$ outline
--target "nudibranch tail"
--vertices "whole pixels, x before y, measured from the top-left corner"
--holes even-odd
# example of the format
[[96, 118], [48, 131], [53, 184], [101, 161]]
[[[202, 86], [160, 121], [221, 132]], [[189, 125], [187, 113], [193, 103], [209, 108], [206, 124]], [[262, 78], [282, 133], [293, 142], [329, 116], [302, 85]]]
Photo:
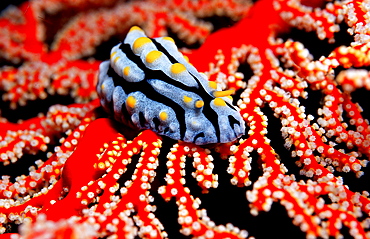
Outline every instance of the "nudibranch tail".
[[100, 64], [99, 79], [97, 90], [103, 107], [114, 116], [116, 120], [135, 128], [142, 129], [150, 129], [161, 135], [167, 136], [173, 139], [194, 143], [200, 145], [214, 143], [224, 143], [233, 141], [243, 135], [245, 130], [245, 124], [237, 108], [233, 106], [231, 98], [232, 90], [220, 91], [215, 82], [209, 81], [205, 75], [198, 72], [179, 51], [172, 38], [168, 37], [163, 37], [151, 39], [147, 37], [141, 28], [134, 26], [130, 30], [123, 42], [113, 47], [111, 51], [110, 60]]

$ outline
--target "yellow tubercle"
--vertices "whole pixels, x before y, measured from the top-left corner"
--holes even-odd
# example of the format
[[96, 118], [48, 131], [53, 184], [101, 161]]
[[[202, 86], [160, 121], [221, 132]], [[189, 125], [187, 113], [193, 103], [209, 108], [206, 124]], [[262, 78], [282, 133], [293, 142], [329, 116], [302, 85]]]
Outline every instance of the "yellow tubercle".
[[168, 114], [166, 112], [162, 111], [161, 113], [160, 111], [159, 117], [162, 121], [166, 121], [168, 118]]
[[186, 70], [186, 68], [183, 64], [179, 63], [174, 63], [171, 67], [171, 73], [176, 74], [178, 74]]
[[118, 53], [115, 51], [111, 53], [110, 58], [112, 58]]
[[232, 96], [225, 96], [228, 98], [232, 101], [233, 100]]
[[199, 100], [195, 102], [195, 106], [196, 108], [200, 108], [204, 106], [204, 101], [200, 100]]
[[172, 42], [174, 43], [176, 42], [172, 39], [174, 38], [168, 37], [163, 37], [164, 40], [167, 40]]
[[136, 101], [135, 97], [131, 96], [129, 96], [126, 100], [126, 105], [130, 107], [130, 108], [134, 108], [136, 103]]
[[213, 92], [213, 96], [217, 98], [220, 97], [230, 96], [230, 95], [235, 93], [235, 91], [233, 90], [226, 90], [224, 91], [215, 91]]
[[137, 30], [140, 31], [144, 32], [143, 31], [140, 27], [136, 26], [134, 26], [130, 28], [129, 32]]
[[118, 63], [116, 62], [121, 58], [118, 56], [114, 58], [114, 63]]
[[130, 72], [130, 68], [131, 67], [127, 66], [123, 69], [123, 74], [126, 76], [128, 76]]
[[193, 99], [192, 98], [185, 95], [184, 94], [183, 101], [186, 103], [190, 103]]
[[146, 62], [151, 63], [152, 63], [158, 59], [159, 58], [160, 58], [163, 53], [159, 51], [155, 50], [154, 50], [150, 52], [149, 52], [146, 57]]
[[137, 38], [134, 42], [132, 48], [133, 46], [133, 51], [137, 54], [140, 48], [144, 45], [153, 42], [147, 37], [141, 37]]
[[184, 56], [186, 55], [183, 56], [186, 61], [186, 62], [190, 63], [190, 61], [188, 57], [189, 56]]
[[216, 89], [217, 89], [217, 83], [213, 81], [209, 81], [208, 83], [211, 88]]
[[216, 106], [226, 106], [226, 103], [223, 99], [219, 98], [215, 98], [214, 101], [213, 101]]

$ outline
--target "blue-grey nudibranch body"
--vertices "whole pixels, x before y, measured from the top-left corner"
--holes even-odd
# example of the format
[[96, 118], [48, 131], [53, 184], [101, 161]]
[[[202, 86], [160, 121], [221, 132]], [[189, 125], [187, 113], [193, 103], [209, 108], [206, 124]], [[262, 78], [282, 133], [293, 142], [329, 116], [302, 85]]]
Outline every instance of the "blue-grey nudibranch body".
[[230, 95], [231, 91], [218, 91], [216, 82], [208, 81], [206, 76], [197, 71], [178, 50], [172, 38], [166, 37], [151, 39], [138, 27], [132, 27], [124, 41], [112, 48], [110, 61], [101, 62], [97, 90], [102, 105], [107, 111], [112, 113], [117, 121], [139, 129], [150, 129], [161, 135], [167, 136], [173, 139], [194, 143], [200, 145], [214, 143], [224, 143], [233, 141], [245, 133], [245, 124], [239, 112], [232, 104]]

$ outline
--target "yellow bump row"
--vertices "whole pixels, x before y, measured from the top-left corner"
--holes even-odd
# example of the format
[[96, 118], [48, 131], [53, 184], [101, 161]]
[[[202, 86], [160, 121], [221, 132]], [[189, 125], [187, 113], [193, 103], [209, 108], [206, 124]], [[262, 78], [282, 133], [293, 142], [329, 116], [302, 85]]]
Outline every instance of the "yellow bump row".
[[160, 111], [159, 117], [162, 121], [166, 121], [168, 118], [168, 114], [166, 112], [162, 111], [161, 113]]
[[215, 98], [214, 100], [214, 104], [217, 106], [226, 106], [226, 103], [223, 99], [219, 98]]
[[130, 72], [130, 68], [131, 67], [127, 66], [123, 69], [123, 74], [126, 76], [128, 76]]
[[183, 64], [179, 63], [174, 63], [171, 67], [171, 72], [174, 74], [178, 74], [186, 70], [186, 68]]
[[130, 107], [130, 108], [134, 108], [136, 103], [136, 101], [135, 97], [131, 96], [129, 96], [126, 100], [126, 105]]
[[185, 95], [184, 94], [183, 101], [186, 103], [190, 103], [193, 99], [192, 98]]
[[149, 52], [146, 57], [146, 62], [151, 63], [152, 63], [158, 59], [159, 58], [160, 58], [163, 53], [159, 51], [155, 50], [154, 50], [150, 52]]
[[204, 101], [200, 100], [199, 100], [195, 102], [195, 106], [196, 108], [200, 108], [204, 106]]
[[221, 97], [230, 96], [230, 95], [235, 93], [235, 91], [233, 90], [227, 90], [223, 91], [215, 91], [213, 92], [213, 96], [217, 98], [217, 97]]

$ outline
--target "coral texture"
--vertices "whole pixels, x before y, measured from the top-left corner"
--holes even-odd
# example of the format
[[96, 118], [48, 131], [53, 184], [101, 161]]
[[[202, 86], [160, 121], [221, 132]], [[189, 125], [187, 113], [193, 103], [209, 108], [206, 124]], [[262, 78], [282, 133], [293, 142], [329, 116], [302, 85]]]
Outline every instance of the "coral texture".
[[[0, 238], [264, 238], [268, 236], [291, 238], [322, 238], [337, 237], [370, 238], [370, 223], [369, 170], [366, 165], [370, 155], [369, 97], [370, 81], [369, 67], [370, 61], [370, 1], [364, 1], [249, 0], [131, 0], [29, 0], [2, 10], [0, 18], [0, 87], [2, 96], [0, 126], [0, 174]], [[116, 122], [102, 110], [96, 92], [99, 63], [109, 58], [110, 49], [124, 38], [132, 25], [139, 25], [150, 38], [170, 35], [195, 67], [223, 90], [235, 90], [233, 97], [247, 128], [241, 139], [230, 143], [199, 146], [162, 137], [149, 130], [138, 132]]]

